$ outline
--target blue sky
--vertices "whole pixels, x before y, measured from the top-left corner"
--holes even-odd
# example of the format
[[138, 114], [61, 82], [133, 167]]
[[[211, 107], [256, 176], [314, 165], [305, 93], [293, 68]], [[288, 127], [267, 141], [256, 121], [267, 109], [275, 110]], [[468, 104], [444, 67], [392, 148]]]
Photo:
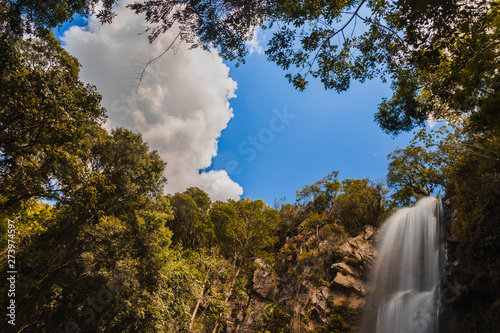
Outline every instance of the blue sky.
[[[385, 178], [388, 164], [387, 155], [398, 147], [405, 147], [411, 138], [412, 134], [402, 134], [395, 138], [384, 133], [372, 119], [382, 98], [391, 96], [390, 86], [377, 80], [362, 83], [352, 82], [350, 89], [340, 94], [325, 90], [320, 82], [312, 80], [303, 93], [295, 89], [285, 78], [285, 73], [273, 63], [267, 62], [265, 55], [255, 52], [248, 56], [246, 64], [235, 67], [233, 63], [224, 63], [230, 68], [227, 81], [213, 81], [227, 86], [220, 91], [230, 96], [232, 80], [237, 83], [236, 96], [228, 99], [233, 115], [222, 122], [212, 138], [215, 143], [218, 136], [218, 147], [202, 162], [196, 162], [201, 174], [213, 176], [227, 176], [243, 189], [242, 197], [262, 199], [270, 205], [277, 199], [285, 197], [288, 202], [294, 201], [296, 191], [305, 185], [311, 184], [334, 171], [339, 171], [339, 178], [369, 178], [375, 180]], [[92, 67], [109, 60], [108, 67], [118, 62], [104, 58], [113, 50], [102, 51], [103, 45], [120, 42], [136, 49], [137, 33], [124, 34], [123, 29], [131, 25], [130, 21], [119, 21], [112, 24], [115, 32], [106, 32], [108, 27], [84, 27], [61, 38], [72, 25], [84, 26], [88, 23], [80, 18], [64, 26], [56, 35], [63, 40], [68, 50], [82, 62], [82, 79], [97, 86], [103, 97], [103, 102], [116, 126], [128, 126], [123, 115], [117, 118], [113, 108], [122, 98], [107, 97], [115, 84], [103, 70], [92, 71]], [[218, 69], [212, 74], [194, 72], [192, 79], [187, 74], [191, 91], [201, 77], [224, 72], [224, 65], [212, 55], [201, 55], [203, 64]], [[174, 192], [189, 186], [212, 188], [195, 177], [173, 173], [169, 177], [175, 185]], [[177, 70], [182, 66], [174, 64], [186, 57], [192, 57], [191, 51], [181, 51], [164, 61], [167, 67], [161, 71], [174, 78], [172, 66]], [[164, 153], [169, 166], [175, 166], [176, 160], [171, 150]], [[214, 87], [204, 85], [195, 88], [200, 92], [193, 99]], [[166, 85], [171, 88], [172, 81], [157, 82], [157, 86]], [[164, 95], [162, 101], [166, 105], [175, 104]], [[135, 123], [129, 126], [132, 130], [140, 131], [141, 127]], [[92, 44], [91, 39], [102, 40], [107, 44]], [[152, 142], [152, 148], [162, 147], [162, 142]], [[234, 196], [235, 190], [227, 191], [227, 196]], [[193, 150], [192, 154], [200, 156], [200, 151]], [[158, 136], [144, 134], [145, 139]], [[179, 103], [191, 98], [183, 96]], [[115, 96], [125, 93], [114, 91]], [[207, 111], [207, 117], [215, 115]], [[127, 70], [125, 66], [117, 72]], [[129, 15], [120, 14], [119, 18]], [[131, 105], [128, 101], [124, 107]], [[101, 80], [106, 75], [106, 81]], [[134, 103], [131, 108], [137, 107]]]
[[[331, 90], [325, 90], [319, 81], [311, 81], [305, 91], [301, 92], [293, 88], [284, 76], [285, 72], [265, 59], [265, 55], [258, 55], [254, 53], [247, 59], [247, 63], [236, 68], [231, 66], [230, 76], [238, 82], [237, 97], [231, 100], [235, 115], [221, 135], [219, 142], [219, 153], [213, 160], [211, 168], [232, 171], [231, 178], [243, 186], [244, 192], [243, 196], [253, 199], [261, 198], [268, 203], [285, 196], [288, 202], [295, 200], [295, 192], [305, 185], [311, 184], [333, 171], [339, 171], [339, 178], [362, 178], [379, 179], [384, 178], [387, 172], [387, 155], [396, 148], [406, 146], [411, 138], [412, 134], [402, 134], [394, 138], [382, 132], [373, 119], [382, 97], [391, 95], [389, 84], [383, 84], [379, 80], [369, 81], [364, 83], [354, 82], [349, 90], [340, 94]], [[270, 122], [276, 116], [275, 111], [284, 112], [293, 116], [283, 130], [269, 135]], [[254, 147], [255, 155], [248, 152], [252, 145], [248, 137], [257, 137], [259, 151]], [[262, 143], [258, 136], [261, 131], [264, 142]]]

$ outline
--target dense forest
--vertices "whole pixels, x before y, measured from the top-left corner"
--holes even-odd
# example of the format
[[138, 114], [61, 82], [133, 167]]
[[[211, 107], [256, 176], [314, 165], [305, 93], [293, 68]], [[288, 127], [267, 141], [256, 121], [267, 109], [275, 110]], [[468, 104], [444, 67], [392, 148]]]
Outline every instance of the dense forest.
[[[347, 90], [352, 79], [362, 81], [380, 76], [392, 81], [394, 97], [382, 101], [375, 119], [384, 131], [392, 135], [418, 128], [410, 145], [392, 152], [385, 184], [366, 179], [342, 179], [337, 171], [298, 191], [294, 203], [269, 205], [261, 200], [215, 201], [199, 188], [188, 188], [183, 193], [167, 194], [162, 190], [167, 181], [163, 175], [166, 162], [142, 140], [141, 135], [122, 128], [105, 130], [106, 111], [95, 88], [80, 81], [78, 60], [66, 52], [50, 30], [77, 15], [97, 14], [104, 24], [112, 24], [114, 0], [50, 1], [0, 1], [0, 158], [1, 304], [7, 309], [9, 251], [15, 247], [15, 259], [21, 267], [16, 278], [16, 326], [8, 324], [6, 315], [0, 322], [2, 332], [216, 332], [237, 331], [251, 313], [257, 313], [251, 332], [297, 332], [293, 308], [270, 297], [260, 309], [255, 300], [264, 297], [255, 291], [256, 277], [265, 268], [290, 285], [305, 279], [320, 286], [328, 278], [329, 268], [341, 261], [341, 245], [378, 227], [394, 209], [415, 203], [421, 197], [435, 195], [443, 198], [453, 222], [447, 241], [450, 258], [443, 274], [454, 296], [446, 306], [450, 332], [499, 332], [500, 314], [500, 3], [496, 1], [302, 1], [148, 1], [131, 5], [131, 9], [146, 14], [152, 40], [176, 24], [183, 41], [200, 47], [217, 46], [222, 58], [244, 62], [247, 38], [254, 27], [278, 25], [266, 51], [269, 60], [291, 73], [287, 77], [298, 89], [306, 89], [308, 79], [320, 79], [327, 89]], [[326, 322], [314, 326], [314, 332], [355, 332], [361, 311], [329, 299]], [[365, 34], [350, 37], [344, 29], [355, 21], [368, 27]], [[446, 121], [442, 126], [432, 130], [422, 128], [428, 118]], [[364, 267], [363, 259], [348, 258], [352, 267]], [[304, 316], [297, 320], [305, 326], [314, 319]], [[360, 13], [363, 6], [371, 11], [371, 17]], [[342, 34], [343, 39], [338, 45], [333, 41]]]

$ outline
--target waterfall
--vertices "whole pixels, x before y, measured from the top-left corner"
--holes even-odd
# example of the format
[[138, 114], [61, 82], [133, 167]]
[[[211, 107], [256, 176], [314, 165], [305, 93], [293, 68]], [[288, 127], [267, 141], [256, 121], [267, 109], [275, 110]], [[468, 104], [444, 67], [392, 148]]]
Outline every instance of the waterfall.
[[443, 257], [440, 250], [440, 227], [439, 223], [442, 213], [441, 201], [432, 197], [421, 199], [414, 207], [400, 209], [385, 222], [380, 230], [378, 248], [379, 252], [373, 275], [373, 291], [366, 304], [362, 329], [363, 333], [438, 333], [439, 296], [438, 291]]

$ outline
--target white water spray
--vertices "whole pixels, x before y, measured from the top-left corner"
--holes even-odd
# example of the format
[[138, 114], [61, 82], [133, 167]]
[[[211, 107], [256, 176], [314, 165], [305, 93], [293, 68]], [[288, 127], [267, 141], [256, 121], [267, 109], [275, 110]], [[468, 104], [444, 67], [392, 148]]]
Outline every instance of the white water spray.
[[440, 230], [439, 221], [442, 214], [442, 208], [440, 200], [431, 197], [420, 200], [415, 207], [400, 209], [384, 223], [380, 231], [379, 253], [373, 276], [373, 293], [367, 303], [363, 325], [363, 332], [378, 333], [437, 333], [439, 304], [438, 289], [442, 258], [440, 254]]

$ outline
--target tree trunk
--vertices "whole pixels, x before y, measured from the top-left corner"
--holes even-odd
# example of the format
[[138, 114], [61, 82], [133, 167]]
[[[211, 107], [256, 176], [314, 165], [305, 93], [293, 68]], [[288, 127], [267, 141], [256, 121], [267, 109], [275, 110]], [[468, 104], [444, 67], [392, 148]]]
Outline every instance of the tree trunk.
[[[236, 260], [235, 258], [234, 265], [236, 271], [230, 283], [228, 290], [228, 292], [225, 297], [224, 302], [227, 303], [229, 299], [233, 292], [234, 285], [238, 276], [240, 271], [240, 267], [237, 267]], [[217, 331], [220, 320], [220, 318], [219, 318], [212, 332], [212, 333], [216, 333]]]
[[224, 301], [227, 303], [229, 299], [232, 294], [232, 293], [235, 283], [240, 271], [240, 267], [237, 267], [236, 270], [235, 274], [232, 279], [228, 289], [229, 292], [227, 293]]
[[[252, 299], [252, 296], [247, 291], [247, 294], [249, 294], [249, 297], [246, 305], [243, 311], [244, 312], [243, 323], [246, 321], [248, 314], [248, 312], [247, 311], [249, 306]], [[235, 329], [235, 333], [238, 333], [240, 328], [240, 322], [238, 322]]]
[[207, 280], [205, 279], [204, 283], [203, 283], [201, 296], [199, 298], [197, 302], [193, 312], [191, 318], [188, 329], [188, 332], [191, 332], [192, 326], [194, 322], [195, 317], [202, 299], [203, 299], [204, 293], [205, 288]]
[[212, 333], [216, 333], [217, 332], [218, 324], [219, 326], [220, 317], [219, 315], [219, 320], [217, 321], [213, 330]]

